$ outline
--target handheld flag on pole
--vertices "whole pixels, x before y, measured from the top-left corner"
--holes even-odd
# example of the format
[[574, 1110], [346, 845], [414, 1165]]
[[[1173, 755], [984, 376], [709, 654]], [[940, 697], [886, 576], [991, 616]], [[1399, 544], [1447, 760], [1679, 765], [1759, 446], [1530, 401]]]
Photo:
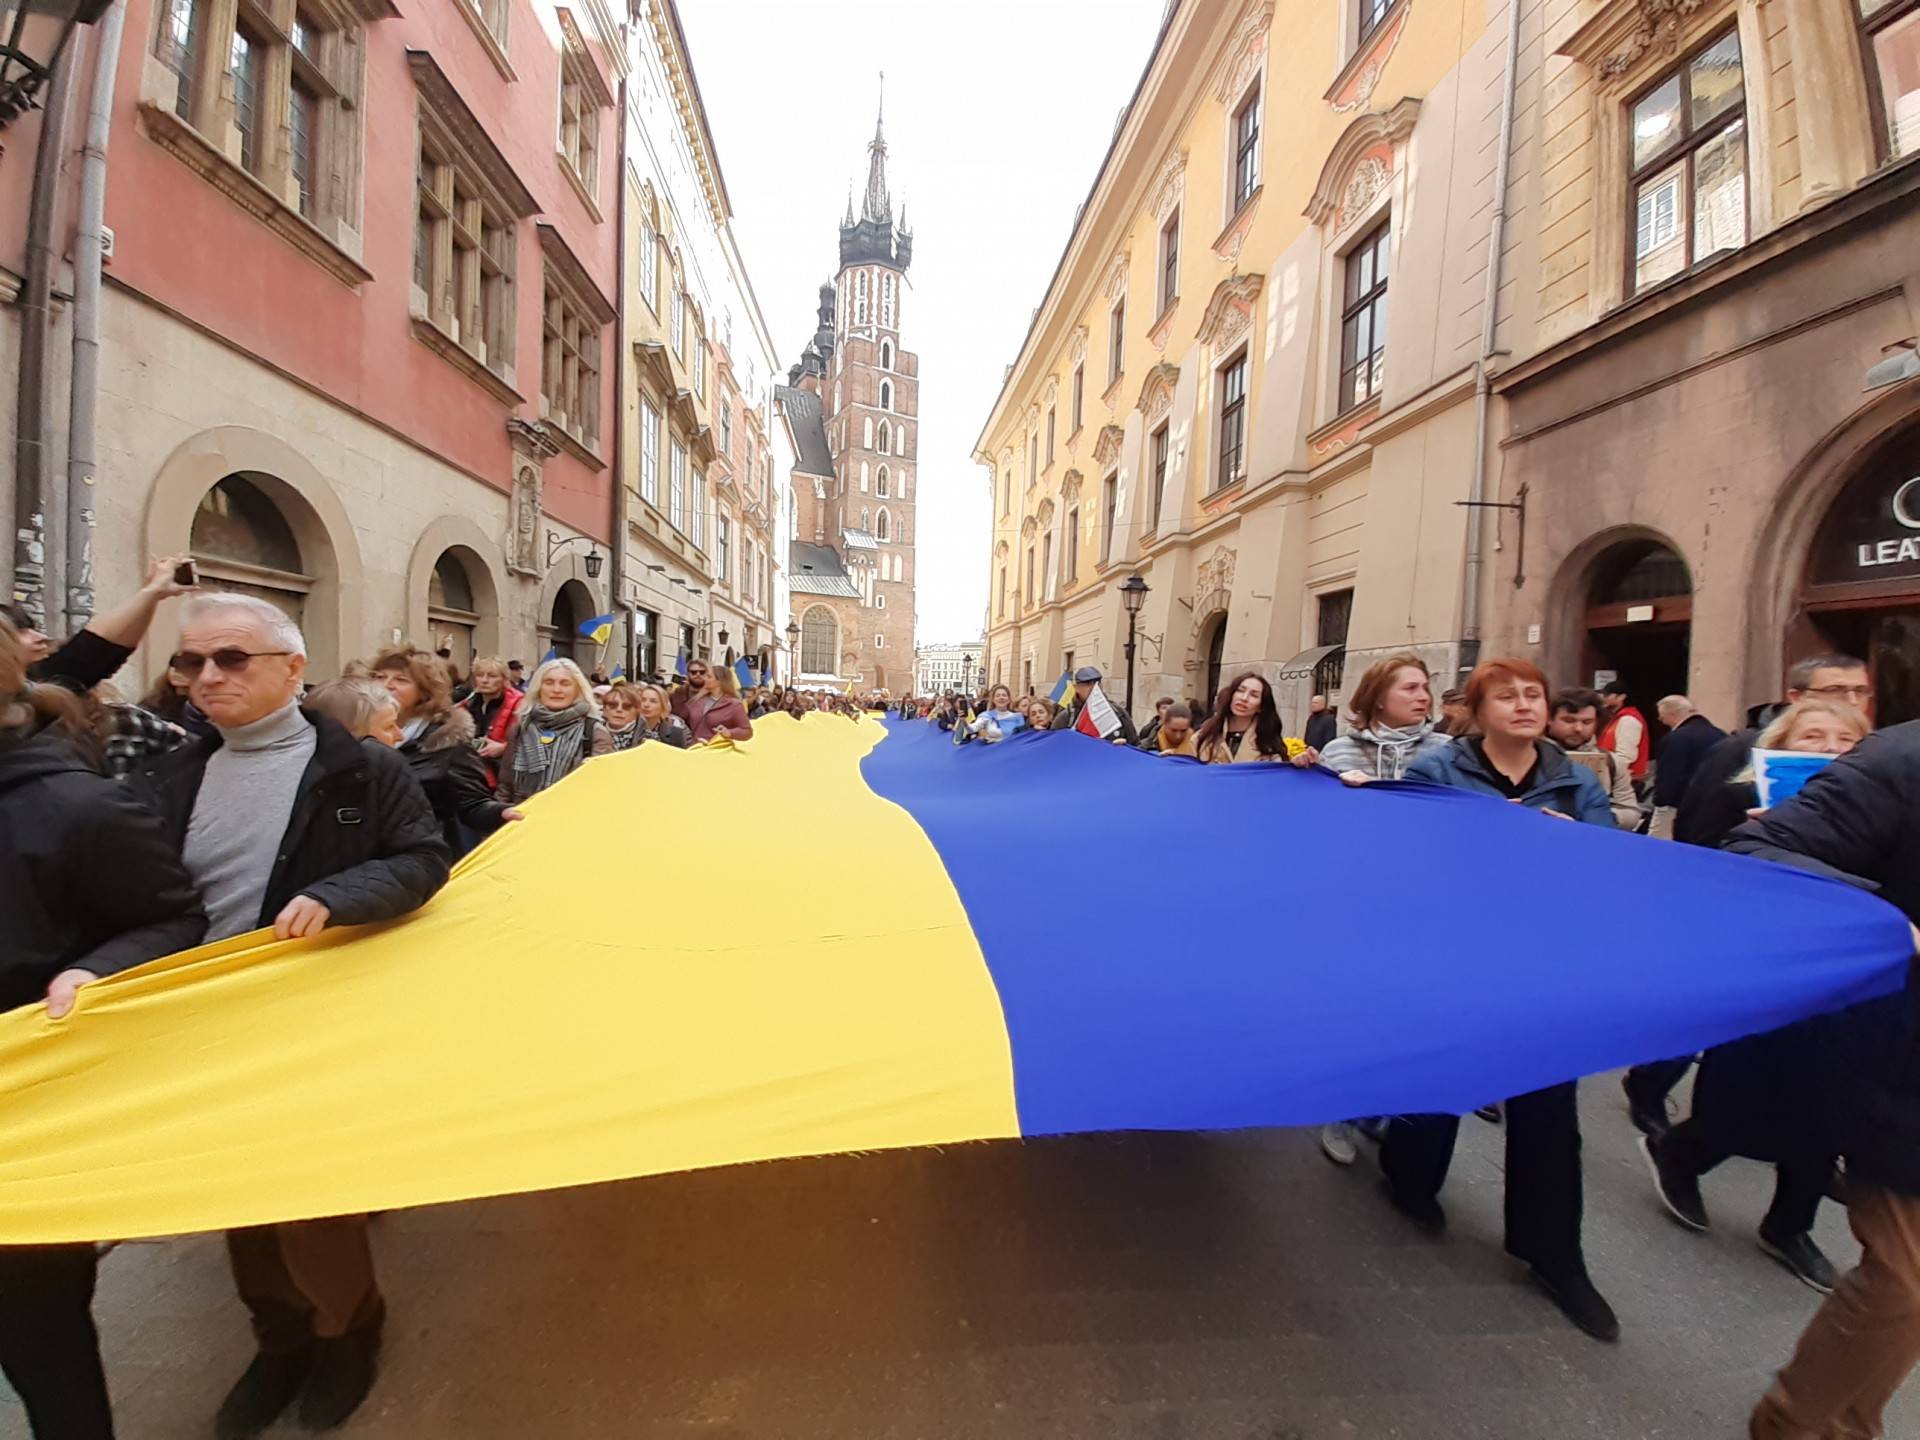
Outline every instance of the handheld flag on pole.
[[1105, 739], [1122, 729], [1118, 714], [1105, 695], [1102, 687], [1096, 683], [1091, 691], [1074, 727], [1078, 731], [1098, 739]]
[[584, 638], [592, 640], [595, 644], [604, 646], [611, 635], [615, 616], [611, 613], [580, 622], [578, 633]]
[[677, 654], [674, 673], [677, 677], [686, 678], [688, 671], [686, 653], [682, 650]]
[[742, 690], [751, 688], [755, 684], [753, 673], [751, 668], [743, 656], [735, 662], [734, 673]]
[[1069, 671], [1063, 669], [1062, 673], [1048, 697], [1051, 703], [1058, 706], [1064, 703], [1071, 688], [1071, 676]]
[[557, 649], [550, 647], [548, 651], [544, 654], [540, 663], [544, 664], [559, 658]]
[[623, 664], [616, 663], [611, 673], [611, 679], [617, 681], [625, 678], [626, 672]]

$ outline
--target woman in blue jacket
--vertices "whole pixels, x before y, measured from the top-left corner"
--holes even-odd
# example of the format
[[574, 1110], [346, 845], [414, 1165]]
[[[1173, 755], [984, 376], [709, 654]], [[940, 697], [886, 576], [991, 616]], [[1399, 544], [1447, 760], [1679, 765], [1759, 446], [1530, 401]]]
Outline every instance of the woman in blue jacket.
[[[1620, 1329], [1613, 1310], [1588, 1277], [1581, 1241], [1583, 1197], [1576, 1081], [1571, 1080], [1506, 1101], [1506, 1249], [1529, 1266], [1531, 1276], [1576, 1326], [1596, 1339], [1616, 1341]], [[1549, 688], [1545, 675], [1529, 661], [1509, 658], [1488, 660], [1475, 669], [1466, 685], [1473, 731], [1412, 764], [1407, 777], [1489, 795], [1564, 820], [1614, 828], [1610, 800], [1595, 776], [1543, 738], [1549, 716]], [[1445, 1220], [1437, 1198], [1449, 1168], [1458, 1132], [1458, 1116], [1424, 1115], [1396, 1118], [1389, 1127], [1380, 1154], [1394, 1206], [1425, 1229], [1438, 1232]]]

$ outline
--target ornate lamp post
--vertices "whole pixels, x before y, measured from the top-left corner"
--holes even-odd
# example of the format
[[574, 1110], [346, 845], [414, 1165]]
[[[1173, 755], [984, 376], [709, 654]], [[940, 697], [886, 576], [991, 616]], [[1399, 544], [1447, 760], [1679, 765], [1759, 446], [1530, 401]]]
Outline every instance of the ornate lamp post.
[[976, 690], [973, 669], [973, 657], [971, 653], [963, 653], [961, 677], [961, 687], [964, 693], [969, 696], [973, 695]]
[[799, 672], [797, 648], [801, 632], [797, 621], [791, 618], [785, 631], [789, 650], [789, 669], [788, 683], [791, 687], [797, 679]]
[[[112, 0], [0, 0], [0, 129], [37, 106], [38, 96], [77, 26], [97, 22]], [[30, 48], [23, 43], [29, 17], [52, 19], [56, 28]]]
[[606, 558], [596, 550], [593, 540], [583, 536], [562, 538], [555, 532], [550, 530], [547, 535], [547, 547], [546, 564], [551, 569], [556, 555], [576, 544], [586, 543], [590, 550], [584, 560], [584, 567], [589, 578], [596, 579], [600, 576]]
[[1119, 587], [1128, 618], [1128, 636], [1125, 648], [1126, 668], [1126, 706], [1129, 715], [1133, 714], [1138, 614], [1151, 588], [1140, 574], [1134, 573]]

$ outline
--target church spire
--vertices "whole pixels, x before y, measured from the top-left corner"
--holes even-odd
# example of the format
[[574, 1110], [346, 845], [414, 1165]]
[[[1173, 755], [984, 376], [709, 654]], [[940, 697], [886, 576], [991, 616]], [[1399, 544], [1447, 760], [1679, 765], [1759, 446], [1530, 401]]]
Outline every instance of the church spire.
[[877, 112], [875, 135], [869, 146], [869, 173], [863, 199], [862, 216], [864, 220], [886, 222], [891, 221], [891, 206], [886, 183], [885, 168], [887, 149], [883, 131], [884, 85], [884, 72], [881, 72], [881, 102]]

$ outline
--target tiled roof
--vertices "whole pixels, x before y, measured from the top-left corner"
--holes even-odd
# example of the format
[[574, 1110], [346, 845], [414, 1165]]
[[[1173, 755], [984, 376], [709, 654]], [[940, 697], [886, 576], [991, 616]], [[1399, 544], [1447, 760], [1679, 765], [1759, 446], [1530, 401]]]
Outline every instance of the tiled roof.
[[775, 394], [789, 423], [797, 451], [796, 468], [802, 473], [830, 478], [835, 475], [831, 449], [825, 427], [821, 397], [815, 392], [778, 385]]
[[847, 572], [839, 555], [832, 547], [794, 540], [790, 548], [789, 585], [792, 592], [846, 598], [858, 598], [860, 593]]
[[878, 544], [872, 534], [862, 529], [850, 528], [842, 530], [842, 539], [849, 548], [868, 549], [878, 549]]

